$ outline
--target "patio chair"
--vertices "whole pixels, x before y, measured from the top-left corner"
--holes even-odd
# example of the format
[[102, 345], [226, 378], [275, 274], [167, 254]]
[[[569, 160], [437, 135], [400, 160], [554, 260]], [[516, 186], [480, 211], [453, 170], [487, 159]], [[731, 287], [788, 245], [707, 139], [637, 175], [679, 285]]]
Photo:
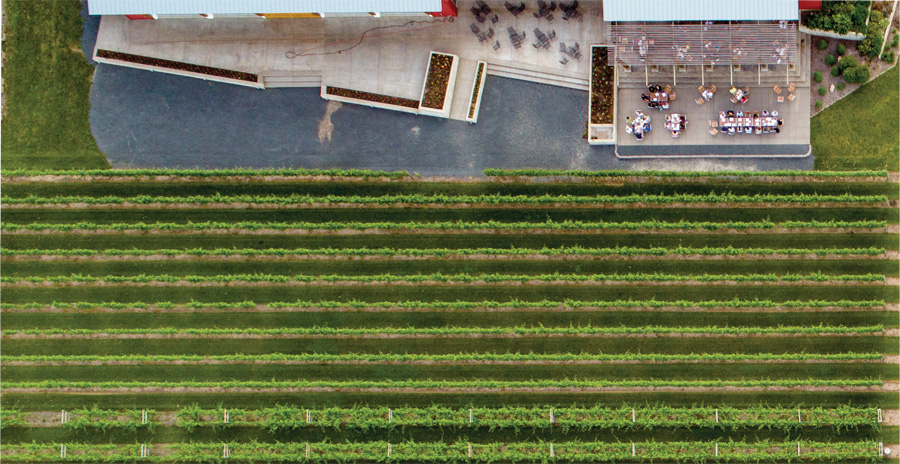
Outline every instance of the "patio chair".
[[571, 56], [575, 59], [579, 61], [582, 56], [581, 52], [576, 50]]
[[495, 34], [494, 30], [491, 28], [490, 27], [487, 33], [487, 37], [489, 38], [493, 38]]
[[569, 61], [566, 57], [562, 57], [559, 61], [561, 64], [566, 65]]
[[718, 133], [718, 129], [715, 127], [710, 127], [709, 129], [709, 133], [712, 135], [716, 135]]
[[473, 5], [470, 9], [470, 12], [472, 12], [472, 14], [476, 16], [480, 16], [481, 14], [481, 10], [477, 7]]
[[548, 22], [553, 20], [554, 18], [553, 14], [552, 14], [548, 12], [545, 16], [545, 18]]
[[539, 19], [540, 18], [546, 15], [546, 10], [539, 10], [538, 12], [534, 12], [533, 15], [534, 17]]
[[796, 99], [796, 95], [792, 93], [786, 98], [790, 101], [794, 101]]
[[728, 130], [728, 135], [734, 135], [735, 133], [735, 128], [731, 127], [729, 127]]
[[525, 40], [526, 36], [526, 34], [523, 30], [519, 35], [519, 40], [521, 41]]
[[748, 87], [743, 87], [745, 88], [741, 89], [743, 92], [745, 97], [749, 96], [750, 94], [750, 88]]
[[551, 30], [548, 35], [548, 38], [551, 40], [556, 38], [557, 36], [555, 30]]
[[471, 29], [472, 33], [477, 34], [482, 31], [480, 29], [475, 23], [471, 23], [470, 26], [470, 31]]
[[702, 106], [705, 102], [704, 98], [698, 97], [695, 101], [697, 104]]
[[711, 85], [708, 90], [712, 93], [714, 94], [716, 91], [716, 87], [715, 85]]
[[518, 32], [516, 31], [514, 27], [511, 26], [507, 28], [508, 33], [510, 37], [517, 36], [518, 36]]
[[789, 84], [787, 88], [788, 92], [794, 92], [796, 88], [794, 83], [789, 83]]
[[486, 33], [482, 32], [480, 32], [477, 34], [476, 35], [480, 43], [485, 41], [488, 40]]
[[738, 102], [738, 100], [733, 94], [730, 99], [733, 104], [737, 104]]
[[548, 6], [545, 0], [537, 0], [537, 2], [536, 2], [539, 8], [539, 9], [543, 10], [547, 9]]
[[785, 101], [785, 97], [780, 95], [777, 98], [777, 102], [779, 103], [783, 103]]
[[481, 3], [480, 10], [482, 14], [486, 16], [491, 14], [492, 12], [491, 8], [486, 4], [482, 2]]
[[560, 42], [559, 45], [559, 52], [561, 53], [568, 54], [568, 48], [567, 48], [565, 43], [564, 42]]
[[664, 88], [664, 91], [667, 93], [672, 93], [672, 87], [670, 85], [666, 84]]
[[551, 1], [549, 6], [548, 9], [551, 12], [555, 11], [557, 9], [557, 5], [556, 1]]
[[508, 1], [505, 1], [504, 3], [504, 7], [511, 13], [515, 14], [515, 12], [517, 8], [513, 4]]
[[501, 47], [500, 42], [496, 40], [492, 47], [496, 51], [500, 49]]
[[[675, 101], [677, 98], [676, 92], [673, 92], [669, 91], [669, 101]], [[668, 86], [667, 87], [668, 89]]]
[[535, 42], [531, 44], [535, 49], [539, 49], [542, 48], [542, 44], [541, 46], [540, 42]]
[[782, 89], [777, 85], [776, 84], [773, 88], [773, 90], [775, 93], [780, 95], [782, 91]]
[[755, 130], [755, 133], [758, 135], [762, 133], [762, 129], [761, 127], [757, 127]]
[[499, 22], [499, 18], [497, 14], [495, 13], [493, 13], [490, 18], [491, 23], [494, 24], [498, 23]]
[[705, 87], [701, 85], [702, 86], [698, 86], [698, 92], [703, 93], [703, 92], [705, 89]]

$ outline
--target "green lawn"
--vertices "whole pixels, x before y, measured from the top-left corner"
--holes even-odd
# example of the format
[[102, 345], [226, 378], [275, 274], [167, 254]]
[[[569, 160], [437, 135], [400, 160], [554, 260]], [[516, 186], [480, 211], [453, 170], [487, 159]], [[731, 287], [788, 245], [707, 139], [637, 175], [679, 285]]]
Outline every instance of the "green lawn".
[[816, 170], [875, 169], [887, 169], [894, 172], [900, 169], [900, 136], [898, 136], [898, 119], [898, 66], [893, 68], [820, 113], [811, 119], [811, 138]]
[[82, 53], [80, 42], [82, 33], [81, 2], [74, 0], [41, 1], [25, 0], [9, 0], [3, 3], [8, 24], [3, 49], [7, 62], [4, 68], [3, 82], [7, 105], [2, 126], [2, 165], [4, 169], [30, 168], [47, 169], [108, 168], [109, 164], [98, 148], [90, 132], [88, 116], [90, 103], [89, 98], [93, 69]]

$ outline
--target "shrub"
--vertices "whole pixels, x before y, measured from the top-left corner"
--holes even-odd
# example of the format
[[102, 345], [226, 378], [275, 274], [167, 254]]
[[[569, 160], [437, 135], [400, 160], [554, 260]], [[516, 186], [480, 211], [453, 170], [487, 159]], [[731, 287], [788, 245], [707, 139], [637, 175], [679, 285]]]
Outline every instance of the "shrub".
[[832, 26], [834, 31], [841, 35], [846, 34], [850, 32], [851, 26], [851, 19], [849, 16], [842, 14], [837, 14], [832, 19]]
[[827, 94], [827, 90], [824, 86], [820, 86], [818, 89], [818, 93], [823, 96]]
[[839, 62], [840, 70], [842, 73], [848, 68], [855, 67], [859, 64], [856, 58], [852, 56], [847, 56], [841, 58]]
[[868, 67], [863, 65], [859, 65], [845, 69], [842, 74], [844, 80], [849, 83], [862, 83], [866, 82], [869, 78], [869, 72]]
[[897, 30], [895, 30], [893, 34], [893, 38], [891, 44], [890, 43], [890, 48], [894, 48], [900, 45], [900, 34], [899, 36]]
[[861, 41], [857, 43], [857, 48], [861, 55], [865, 55], [869, 58], [876, 58], [881, 50], [884, 40], [884, 29], [887, 25], [889, 18], [884, 18], [883, 14], [879, 11], [873, 10], [869, 19], [871, 26], [865, 38]]
[[836, 86], [836, 88], [839, 92], [840, 91], [844, 90], [845, 86], [845, 83], [843, 82], [838, 82]]
[[885, 51], [881, 56], [881, 60], [886, 62], [889, 63], [893, 63], [894, 61], [894, 52], [892, 51]]
[[829, 66], [833, 66], [837, 61], [834, 55], [829, 54], [824, 58], [825, 63]]
[[846, 46], [843, 44], [838, 44], [836, 47], [836, 51], [837, 55], [842, 56], [846, 53]]
[[836, 77], [840, 76], [841, 72], [838, 66], [833, 66], [830, 71], [832, 77]]
[[817, 48], [820, 50], [825, 50], [828, 46], [828, 42], [824, 39], [819, 39], [817, 43]]
[[814, 81], [818, 83], [818, 82], [822, 82], [823, 78], [823, 76], [821, 72], [819, 71], [815, 71], [813, 77]]
[[817, 110], [822, 108], [823, 106], [823, 102], [819, 100], [817, 100], [815, 104], [815, 106]]
[[851, 15], [851, 18], [854, 24], [860, 25], [864, 25], [868, 15], [868, 2], [856, 2], [854, 10]]

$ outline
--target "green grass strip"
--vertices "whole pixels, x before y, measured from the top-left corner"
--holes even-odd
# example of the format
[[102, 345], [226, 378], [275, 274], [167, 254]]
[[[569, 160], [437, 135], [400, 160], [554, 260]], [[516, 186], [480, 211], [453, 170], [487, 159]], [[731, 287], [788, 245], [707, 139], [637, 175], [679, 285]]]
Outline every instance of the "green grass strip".
[[811, 282], [885, 282], [885, 275], [875, 274], [847, 275], [831, 275], [820, 273], [810, 274], [744, 274], [740, 275], [720, 274], [679, 275], [656, 273], [602, 274], [553, 274], [531, 275], [497, 274], [460, 274], [446, 275], [441, 273], [409, 275], [382, 274], [376, 275], [280, 275], [264, 274], [194, 275], [177, 276], [165, 274], [159, 275], [105, 276], [100, 277], [77, 274], [66, 276], [34, 277], [1, 277], [0, 284], [99, 284], [114, 285], [118, 284], [143, 285], [187, 283], [192, 284], [219, 283], [265, 283], [279, 285], [306, 283], [391, 283], [404, 282], [421, 284], [474, 283], [525, 283], [538, 282], [542, 283], [561, 282], [568, 284], [591, 282], [755, 282], [782, 283]]
[[533, 353], [462, 353], [438, 355], [432, 354], [372, 354], [360, 353], [326, 354], [317, 353], [295, 354], [274, 353], [258, 355], [96, 355], [37, 355], [3, 356], [5, 365], [104, 364], [251, 364], [272, 363], [325, 364], [348, 363], [396, 364], [431, 363], [612, 363], [633, 362], [637, 363], [734, 362], [793, 362], [816, 361], [845, 362], [879, 361], [883, 358], [881, 353], [858, 353], [848, 352], [830, 354], [808, 353], [756, 353], [752, 354], [734, 353], [702, 353], [680, 354], [632, 353], [614, 354], [590, 353], [563, 353], [555, 354]]
[[7, 392], [26, 389], [72, 391], [95, 391], [124, 389], [133, 390], [164, 390], [173, 389], [179, 392], [183, 389], [215, 389], [223, 391], [248, 389], [265, 390], [292, 389], [324, 389], [331, 391], [364, 390], [368, 389], [387, 390], [433, 390], [437, 389], [449, 391], [484, 390], [522, 390], [545, 389], [658, 388], [726, 388], [730, 387], [745, 388], [761, 388], [782, 387], [787, 388], [810, 387], [873, 387], [883, 385], [880, 379], [786, 379], [744, 380], [691, 380], [687, 381], [651, 379], [624, 380], [620, 381], [567, 379], [557, 380], [548, 379], [515, 381], [500, 381], [487, 379], [449, 380], [386, 380], [382, 381], [360, 380], [339, 381], [298, 379], [289, 381], [113, 381], [99, 382], [56, 380], [49, 380], [29, 382], [4, 382], [0, 389]]
[[62, 196], [44, 197], [31, 195], [26, 197], [0, 197], [0, 203], [7, 205], [62, 205], [66, 204], [109, 205], [194, 204], [198, 205], [244, 203], [263, 205], [314, 205], [347, 204], [370, 205], [456, 205], [463, 204], [486, 205], [550, 205], [643, 204], [705, 203], [775, 203], [798, 204], [823, 203], [883, 203], [888, 201], [887, 195], [861, 195], [847, 194], [831, 195], [809, 194], [779, 195], [771, 194], [738, 195], [725, 192], [721, 194], [682, 194], [660, 195], [646, 194], [581, 196], [577, 195], [506, 195], [496, 194], [474, 195], [425, 195], [421, 194], [403, 195], [365, 196], [324, 195], [320, 196], [306, 195], [291, 195], [287, 196], [265, 195], [157, 196], [148, 195], [128, 196]]
[[761, 309], [852, 308], [884, 308], [884, 300], [791, 300], [787, 301], [731, 299], [702, 301], [680, 300], [668, 301], [651, 299], [646, 300], [584, 301], [580, 300], [502, 301], [491, 300], [477, 301], [391, 301], [369, 302], [356, 300], [346, 301], [325, 300], [315, 301], [300, 300], [289, 302], [256, 303], [252, 301], [234, 302], [207, 302], [193, 301], [185, 303], [175, 303], [167, 301], [151, 302], [54, 302], [50, 304], [36, 303], [14, 304], [0, 302], [0, 309], [9, 311], [22, 310], [54, 310], [77, 311], [112, 310], [173, 310], [177, 309], [192, 310], [202, 309], [221, 310], [252, 310], [261, 307], [276, 309], [294, 308], [327, 311], [338, 309], [365, 310], [420, 311], [464, 311], [510, 309], [532, 309], [565, 311], [583, 309], [617, 309], [638, 308], [659, 309], [664, 308], [687, 309], [722, 309], [726, 308], [743, 309]]
[[557, 176], [602, 178], [603, 177], [678, 177], [690, 178], [713, 177], [739, 177], [743, 178], [762, 177], [877, 177], [888, 178], [888, 170], [829, 171], [810, 171], [788, 170], [764, 171], [657, 171], [653, 170], [631, 171], [612, 170], [606, 171], [571, 170], [543, 169], [500, 169], [488, 168], [483, 170], [484, 176], [499, 177], [540, 177]]
[[704, 221], [664, 221], [654, 220], [627, 222], [594, 222], [565, 220], [544, 222], [458, 221], [426, 222], [415, 221], [403, 222], [253, 222], [151, 223], [117, 223], [107, 224], [83, 222], [63, 224], [57, 223], [0, 224], [0, 230], [8, 232], [26, 231], [57, 232], [88, 231], [113, 231], [117, 232], [132, 231], [248, 231], [271, 230], [275, 231], [298, 230], [403, 230], [464, 230], [532, 230], [536, 229], [557, 230], [699, 230], [708, 231], [733, 230], [812, 229], [873, 229], [887, 227], [887, 221], [879, 220], [849, 221], [830, 220], [826, 221], [793, 221], [775, 222], [767, 220], [714, 222]]
[[[134, 462], [138, 461], [155, 462], [337, 462], [341, 463], [362, 462], [488, 463], [503, 462], [676, 462], [680, 463], [716, 461], [733, 462], [789, 462], [800, 459], [817, 462], [879, 461], [878, 443], [871, 440], [848, 442], [783, 441], [761, 440], [750, 442], [681, 441], [603, 442], [564, 441], [552, 443], [542, 442], [471, 443], [466, 441], [448, 442], [390, 442], [382, 441], [333, 443], [329, 442], [290, 442], [280, 443], [243, 442], [181, 443], [152, 445], [151, 449], [164, 449], [163, 453], [141, 456], [142, 446], [133, 445], [70, 443], [39, 443], [7, 445], [5, 459], [11, 462]], [[65, 458], [59, 457], [63, 448], [67, 451]], [[222, 457], [226, 449], [230, 455]]]
[[864, 326], [824, 326], [728, 327], [715, 326], [697, 327], [692, 326], [678, 327], [652, 325], [633, 327], [603, 327], [590, 326], [546, 327], [541, 326], [487, 327], [376, 327], [357, 328], [335, 327], [247, 328], [183, 328], [179, 327], [79, 329], [63, 328], [13, 330], [2, 330], [2, 337], [25, 336], [89, 337], [102, 335], [107, 336], [132, 336], [209, 337], [236, 336], [249, 337], [322, 336], [326, 337], [395, 336], [423, 337], [518, 336], [565, 336], [610, 335], [673, 334], [743, 335], [811, 335], [834, 334], [872, 334], [883, 333], [884, 327], [880, 325]]
[[877, 247], [859, 248], [782, 248], [684, 247], [669, 248], [663, 247], [642, 248], [638, 247], [591, 248], [576, 246], [548, 248], [463, 248], [459, 249], [441, 248], [300, 248], [285, 249], [281, 248], [255, 249], [220, 248], [212, 249], [195, 248], [187, 249], [105, 249], [101, 250], [81, 249], [0, 249], [0, 256], [47, 257], [51, 256], [62, 257], [80, 256], [91, 257], [136, 256], [190, 256], [194, 257], [237, 256], [272, 256], [276, 257], [299, 256], [382, 257], [470, 257], [474, 255], [495, 256], [582, 256], [605, 257], [613, 256], [628, 257], [654, 256], [658, 257], [694, 255], [707, 256], [758, 256], [775, 255], [796, 256], [815, 255], [821, 257], [830, 255], [837, 256], [880, 256], [886, 254], [886, 249]]
[[169, 177], [173, 176], [182, 177], [218, 177], [239, 176], [243, 177], [284, 176], [320, 176], [343, 177], [383, 177], [393, 179], [408, 177], [409, 173], [405, 171], [375, 171], [363, 169], [315, 169], [293, 168], [267, 169], [236, 168], [232, 169], [177, 169], [151, 168], [151, 169], [75, 170], [44, 170], [30, 169], [0, 170], [0, 176], [11, 177], [56, 176], [97, 177], [153, 177], [162, 176]]

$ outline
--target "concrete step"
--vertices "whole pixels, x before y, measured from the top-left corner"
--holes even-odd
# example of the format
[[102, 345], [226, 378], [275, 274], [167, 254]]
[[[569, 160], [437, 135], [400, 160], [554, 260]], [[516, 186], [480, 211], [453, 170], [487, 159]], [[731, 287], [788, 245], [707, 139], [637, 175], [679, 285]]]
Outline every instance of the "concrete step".
[[322, 74], [300, 73], [298, 74], [272, 74], [263, 76], [263, 83], [266, 88], [293, 87], [320, 87], [322, 84]]
[[588, 78], [580, 78], [542, 70], [528, 69], [497, 64], [489, 63], [487, 71], [487, 75], [492, 75], [517, 79], [569, 88], [580, 90], [588, 91], [590, 86]]

